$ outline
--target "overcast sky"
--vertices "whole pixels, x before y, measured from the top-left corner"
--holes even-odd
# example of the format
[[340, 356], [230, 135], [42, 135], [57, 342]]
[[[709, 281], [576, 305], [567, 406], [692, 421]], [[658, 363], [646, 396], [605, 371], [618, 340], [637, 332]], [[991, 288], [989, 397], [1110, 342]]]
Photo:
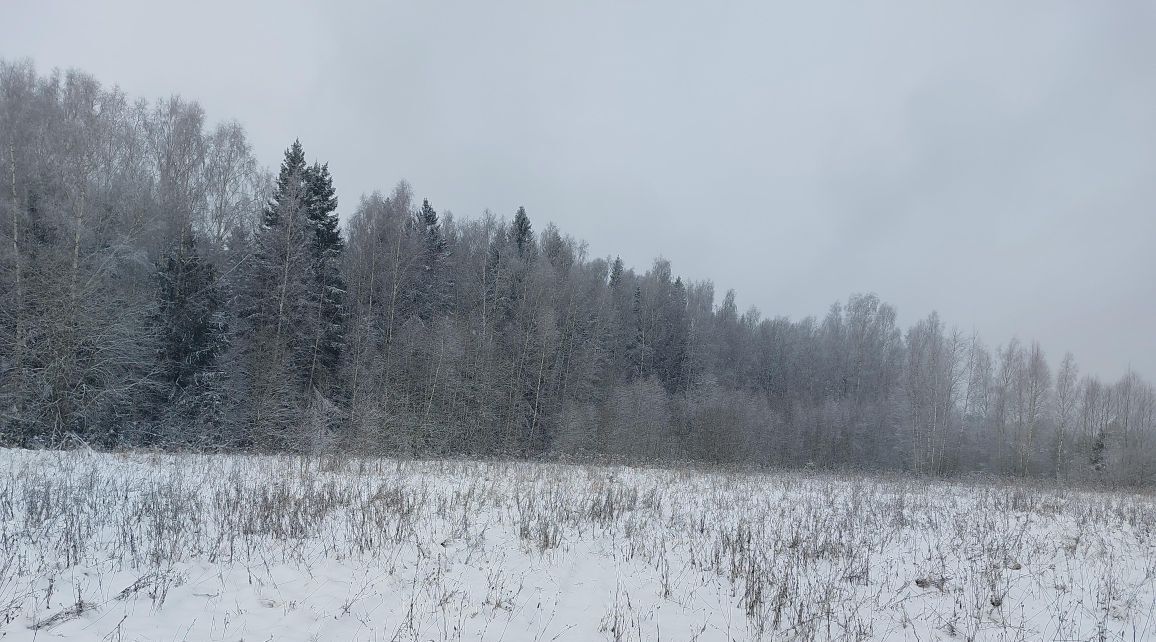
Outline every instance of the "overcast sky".
[[296, 3], [0, 0], [0, 58], [31, 57], [42, 71], [77, 66], [135, 96], [154, 98], [175, 93], [201, 101], [212, 120], [235, 118], [245, 126], [263, 163], [275, 167], [286, 144], [299, 136], [310, 157], [329, 161], [346, 215], [364, 192], [389, 189], [402, 177], [439, 209], [473, 217], [487, 207], [505, 216], [524, 204], [539, 231], [549, 220], [589, 245], [591, 256], [618, 255], [641, 271], [662, 254], [679, 274], [737, 290], [740, 307], [755, 305], [767, 316], [815, 316], [852, 292], [872, 291], [897, 306], [905, 326], [931, 311], [996, 347], [1014, 336], [1041, 340], [1053, 366], [1071, 349], [1085, 371], [1115, 377], [1129, 367], [1156, 378], [1156, 2], [745, 2], [500, 0]]

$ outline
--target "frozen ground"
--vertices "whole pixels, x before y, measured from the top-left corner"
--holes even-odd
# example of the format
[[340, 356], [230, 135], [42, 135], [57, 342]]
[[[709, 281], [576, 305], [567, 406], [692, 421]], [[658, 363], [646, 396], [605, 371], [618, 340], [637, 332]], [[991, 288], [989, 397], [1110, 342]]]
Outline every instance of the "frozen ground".
[[812, 639], [1156, 640], [1156, 501], [1153, 497], [985, 484], [972, 485], [797, 474], [717, 474], [698, 471], [511, 463], [359, 461], [275, 457], [118, 455], [0, 450], [0, 639], [180, 640], [687, 640]]

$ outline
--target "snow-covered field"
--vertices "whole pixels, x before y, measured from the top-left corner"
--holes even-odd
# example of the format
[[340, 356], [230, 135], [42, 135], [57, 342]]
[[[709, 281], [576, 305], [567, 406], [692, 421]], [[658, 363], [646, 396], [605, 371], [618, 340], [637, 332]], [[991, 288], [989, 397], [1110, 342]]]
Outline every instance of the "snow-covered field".
[[0, 637], [7, 639], [181, 640], [559, 640], [932, 639], [1021, 640], [1156, 639], [1156, 500], [1153, 496], [809, 474], [754, 474], [527, 463], [421, 462], [274, 457], [71, 453], [0, 450]]

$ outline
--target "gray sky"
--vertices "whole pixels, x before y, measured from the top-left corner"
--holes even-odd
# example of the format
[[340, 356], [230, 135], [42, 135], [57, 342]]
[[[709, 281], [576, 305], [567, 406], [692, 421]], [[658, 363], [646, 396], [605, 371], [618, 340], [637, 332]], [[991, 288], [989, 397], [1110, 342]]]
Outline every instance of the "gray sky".
[[55, 66], [81, 68], [135, 96], [152, 98], [177, 93], [201, 101], [212, 120], [234, 117], [244, 124], [263, 162], [273, 167], [292, 138], [300, 137], [310, 157], [329, 161], [346, 215], [363, 192], [390, 188], [403, 177], [438, 208], [473, 217], [488, 207], [507, 217], [523, 203], [539, 231], [550, 220], [589, 245], [592, 256], [620, 254], [639, 270], [663, 254], [677, 273], [738, 291], [740, 306], [756, 305], [766, 316], [823, 314], [831, 302], [856, 291], [873, 291], [898, 307], [905, 326], [935, 308], [948, 323], [979, 332], [992, 347], [1014, 336], [1042, 341], [1053, 367], [1071, 349], [1084, 370], [1115, 378], [1128, 366], [1156, 377], [1156, 3], [1148, 2], [719, 2], [670, 0], [330, 2], [205, 2], [0, 0], [0, 57], [32, 57], [43, 72]]

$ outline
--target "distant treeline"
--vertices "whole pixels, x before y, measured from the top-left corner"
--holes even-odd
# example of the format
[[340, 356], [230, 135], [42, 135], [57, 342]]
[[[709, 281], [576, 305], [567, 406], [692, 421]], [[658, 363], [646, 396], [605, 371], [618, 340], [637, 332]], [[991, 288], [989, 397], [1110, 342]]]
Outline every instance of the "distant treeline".
[[327, 165], [308, 161], [300, 143], [291, 145], [276, 176], [259, 169], [242, 128], [235, 121], [209, 127], [198, 104], [177, 98], [138, 102], [78, 71], [39, 75], [30, 62], [0, 64], [0, 443], [49, 446], [75, 436], [93, 444], [470, 455], [613, 454], [630, 458], [897, 469], [937, 474], [970, 471], [1134, 483], [1156, 482], [1156, 397], [1152, 386], [1131, 372], [1113, 384], [1082, 375], [1069, 354], [1052, 367], [1040, 345], [1013, 340], [992, 351], [975, 337], [947, 328], [934, 313], [906, 330], [897, 327], [895, 309], [871, 295], [854, 295], [819, 319], [762, 318], [754, 308], [740, 313], [733, 290], [717, 301], [711, 282], [682, 280], [662, 258], [641, 275], [616, 260], [588, 257], [585, 246], [549, 224], [536, 230], [527, 211], [461, 220], [415, 198], [408, 184], [361, 198], [340, 228], [337, 197]]

